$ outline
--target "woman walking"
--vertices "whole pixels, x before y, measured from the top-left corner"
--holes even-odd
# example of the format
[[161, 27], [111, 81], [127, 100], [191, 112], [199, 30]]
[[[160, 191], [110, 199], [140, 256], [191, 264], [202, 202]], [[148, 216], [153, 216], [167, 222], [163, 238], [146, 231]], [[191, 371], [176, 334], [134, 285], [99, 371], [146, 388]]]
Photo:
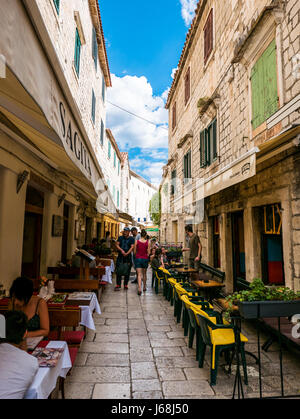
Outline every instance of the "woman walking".
[[150, 243], [147, 239], [147, 232], [143, 229], [141, 232], [141, 238], [135, 242], [134, 250], [135, 258], [135, 264], [137, 273], [138, 287], [138, 295], [141, 295], [142, 291], [142, 281], [143, 283], [143, 291], [146, 292], [147, 272], [148, 264], [150, 252]]

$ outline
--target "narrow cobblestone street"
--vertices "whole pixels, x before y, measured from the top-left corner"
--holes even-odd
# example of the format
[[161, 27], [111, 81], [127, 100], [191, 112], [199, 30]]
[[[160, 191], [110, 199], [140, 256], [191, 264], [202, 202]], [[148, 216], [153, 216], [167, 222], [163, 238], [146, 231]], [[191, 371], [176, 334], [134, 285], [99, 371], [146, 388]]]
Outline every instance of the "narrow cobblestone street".
[[[97, 399], [177, 399], [231, 398], [234, 384], [234, 374], [228, 376], [222, 367], [225, 358], [221, 357], [217, 385], [212, 388], [209, 384], [209, 365], [210, 355], [207, 349], [204, 368], [199, 370], [195, 355], [195, 343], [193, 349], [189, 349], [181, 324], [176, 324], [173, 314], [173, 309], [164, 298], [161, 292], [157, 296], [151, 286], [151, 270], [148, 270], [148, 291], [140, 297], [136, 294], [136, 285], [130, 284], [128, 291], [114, 292], [113, 285], [108, 286], [101, 300], [101, 315], [94, 314], [96, 332], [89, 332], [82, 346], [71, 375], [66, 380], [66, 398]], [[263, 396], [280, 396], [280, 378], [279, 373], [278, 346], [275, 342], [267, 353], [262, 353]], [[283, 351], [285, 394], [299, 394], [300, 361], [298, 356], [289, 351]], [[253, 358], [247, 356], [249, 385], [244, 387], [245, 397], [259, 397], [258, 369]], [[248, 324], [243, 326], [243, 331], [249, 339], [246, 349], [254, 353], [257, 349], [255, 328]], [[262, 343], [265, 337], [262, 332]]]

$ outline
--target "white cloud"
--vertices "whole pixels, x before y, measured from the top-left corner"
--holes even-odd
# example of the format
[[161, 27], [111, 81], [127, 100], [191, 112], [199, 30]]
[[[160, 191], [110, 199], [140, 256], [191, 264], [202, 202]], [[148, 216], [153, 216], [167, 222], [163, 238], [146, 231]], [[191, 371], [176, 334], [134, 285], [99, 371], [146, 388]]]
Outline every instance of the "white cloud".
[[188, 26], [191, 24], [195, 14], [195, 10], [197, 6], [198, 0], [180, 0], [181, 5], [182, 7], [182, 11], [181, 9], [182, 16], [185, 22], [186, 26]]
[[[112, 131], [123, 152], [135, 147], [146, 148], [168, 148], [168, 111], [164, 108], [165, 104], [166, 92], [160, 97], [154, 96], [152, 86], [144, 76], [139, 77], [127, 75], [123, 77], [118, 77], [112, 73], [112, 87], [108, 92], [108, 101], [128, 111], [127, 113], [117, 107], [107, 103], [107, 125]], [[130, 112], [153, 123], [164, 127], [164, 129], [131, 115]]]
[[178, 67], [177, 67], [173, 69], [171, 75], [171, 77], [173, 80], [177, 71]]

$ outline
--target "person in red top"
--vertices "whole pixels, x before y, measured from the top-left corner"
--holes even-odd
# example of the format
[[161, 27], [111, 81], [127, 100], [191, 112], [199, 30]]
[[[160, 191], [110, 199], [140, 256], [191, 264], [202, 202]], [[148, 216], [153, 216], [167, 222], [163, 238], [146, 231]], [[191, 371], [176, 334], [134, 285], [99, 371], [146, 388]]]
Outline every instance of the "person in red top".
[[143, 291], [146, 292], [147, 273], [150, 251], [150, 243], [147, 239], [147, 232], [143, 229], [141, 232], [141, 238], [135, 242], [134, 250], [135, 258], [135, 265], [137, 273], [138, 287], [138, 295], [141, 295], [142, 291], [141, 292], [142, 281], [143, 283]]

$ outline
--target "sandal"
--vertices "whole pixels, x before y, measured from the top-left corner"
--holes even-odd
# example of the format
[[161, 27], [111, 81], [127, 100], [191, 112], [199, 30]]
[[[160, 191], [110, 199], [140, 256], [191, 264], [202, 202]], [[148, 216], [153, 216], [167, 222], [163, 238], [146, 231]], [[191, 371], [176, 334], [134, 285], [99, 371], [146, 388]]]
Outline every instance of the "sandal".
[[142, 292], [140, 291], [138, 291], [138, 295], [141, 296]]

